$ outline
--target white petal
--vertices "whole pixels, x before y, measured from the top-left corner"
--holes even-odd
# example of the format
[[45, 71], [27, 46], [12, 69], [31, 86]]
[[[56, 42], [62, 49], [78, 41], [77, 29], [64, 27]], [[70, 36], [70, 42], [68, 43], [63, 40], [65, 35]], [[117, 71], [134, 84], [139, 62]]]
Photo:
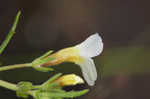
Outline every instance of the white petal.
[[89, 85], [92, 86], [94, 85], [97, 78], [97, 73], [95, 65], [92, 59], [90, 58], [84, 58], [84, 62], [83, 63], [79, 63], [80, 66], [82, 71], [83, 76]]
[[102, 39], [98, 33], [96, 33], [94, 34], [89, 37], [84, 41], [80, 44], [76, 46], [75, 47], [80, 50], [80, 52], [81, 56], [92, 57], [98, 56], [102, 51], [103, 49], [103, 44]]

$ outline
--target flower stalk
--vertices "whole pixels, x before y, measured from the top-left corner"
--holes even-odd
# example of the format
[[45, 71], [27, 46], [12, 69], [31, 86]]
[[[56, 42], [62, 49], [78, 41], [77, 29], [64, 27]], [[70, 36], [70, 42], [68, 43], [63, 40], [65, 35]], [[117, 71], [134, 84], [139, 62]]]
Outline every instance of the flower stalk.
[[5, 66], [0, 67], [0, 71], [12, 70], [12, 69], [25, 68], [32, 67], [31, 63], [26, 63], [22, 64], [18, 64]]
[[18, 89], [17, 85], [11, 83], [1, 80], [0, 81], [0, 86], [11, 90], [16, 91]]

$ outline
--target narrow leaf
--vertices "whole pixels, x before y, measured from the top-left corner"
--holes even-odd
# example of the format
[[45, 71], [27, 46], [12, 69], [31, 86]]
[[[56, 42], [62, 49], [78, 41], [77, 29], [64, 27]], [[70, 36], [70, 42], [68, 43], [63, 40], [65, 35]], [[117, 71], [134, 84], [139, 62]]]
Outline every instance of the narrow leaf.
[[46, 63], [55, 59], [56, 58], [52, 58], [51, 57], [47, 58], [44, 59], [40, 60], [39, 59], [38, 65], [40, 65]]
[[61, 73], [59, 73], [55, 75], [48, 80], [42, 85], [44, 86], [48, 84], [49, 86], [51, 82], [55, 80], [63, 74]]
[[11, 39], [15, 33], [16, 28], [19, 20], [20, 14], [21, 16], [21, 11], [19, 11], [16, 16], [15, 20], [12, 27], [7, 36], [3, 42], [0, 47], [0, 54], [2, 54], [2, 53], [8, 44]]
[[45, 54], [38, 58], [40, 59], [44, 58], [51, 54], [53, 51], [54, 50], [51, 50], [45, 53]]
[[52, 97], [57, 98], [58, 97], [67, 98], [71, 98], [78, 97], [85, 94], [90, 90], [86, 89], [82, 91], [75, 91], [67, 92], [61, 93], [63, 92], [60, 93], [56, 92], [58, 93], [50, 92], [49, 93], [47, 92], [40, 93], [41, 98], [43, 96], [48, 97]]
[[45, 72], [53, 71], [55, 69], [53, 69], [49, 67], [34, 67], [36, 66], [32, 67], [38, 71]]

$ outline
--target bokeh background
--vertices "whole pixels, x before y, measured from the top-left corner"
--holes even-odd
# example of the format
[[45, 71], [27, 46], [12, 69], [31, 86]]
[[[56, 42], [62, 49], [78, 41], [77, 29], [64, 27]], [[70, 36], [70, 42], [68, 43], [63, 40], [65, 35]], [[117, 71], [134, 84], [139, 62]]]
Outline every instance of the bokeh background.
[[[64, 88], [70, 90], [79, 90], [89, 88], [90, 92], [84, 96], [77, 98], [80, 99], [145, 99], [150, 99], [150, 62], [149, 64], [150, 56], [150, 5], [149, 7], [150, 1], [146, 0], [28, 0], [0, 0], [0, 42], [1, 44], [8, 32], [12, 25], [16, 13], [20, 10], [22, 11], [21, 17], [15, 35], [9, 44], [5, 51], [0, 57], [0, 61], [2, 65], [14, 64], [19, 63], [30, 62], [37, 57], [41, 55], [47, 51], [51, 49], [56, 51], [62, 48], [78, 44], [84, 40], [90, 35], [97, 32], [102, 36], [104, 44], [104, 50], [102, 54], [94, 59], [99, 74], [98, 79], [94, 87], [89, 87], [87, 84]], [[74, 64], [70, 63], [64, 63], [60, 65], [55, 67], [56, 71], [51, 73], [43, 73], [36, 71], [32, 69], [20, 69], [2, 72], [0, 72], [0, 79], [16, 83], [20, 81], [31, 81], [35, 84], [40, 84], [56, 73], [61, 72], [65, 74], [70, 73], [74, 73], [82, 76], [81, 73], [80, 68]], [[11, 99], [18, 99], [15, 94], [16, 93], [3, 88], [0, 88], [0, 98]]]

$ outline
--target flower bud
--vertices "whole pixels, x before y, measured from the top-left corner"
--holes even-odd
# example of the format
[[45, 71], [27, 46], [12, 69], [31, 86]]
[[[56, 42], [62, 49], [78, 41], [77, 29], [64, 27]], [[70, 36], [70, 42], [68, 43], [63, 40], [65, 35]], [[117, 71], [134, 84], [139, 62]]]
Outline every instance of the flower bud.
[[75, 85], [84, 83], [83, 79], [80, 77], [74, 74], [67, 74], [69, 75], [65, 75], [59, 78], [54, 82], [56, 82], [60, 84], [60, 86], [64, 86]]

